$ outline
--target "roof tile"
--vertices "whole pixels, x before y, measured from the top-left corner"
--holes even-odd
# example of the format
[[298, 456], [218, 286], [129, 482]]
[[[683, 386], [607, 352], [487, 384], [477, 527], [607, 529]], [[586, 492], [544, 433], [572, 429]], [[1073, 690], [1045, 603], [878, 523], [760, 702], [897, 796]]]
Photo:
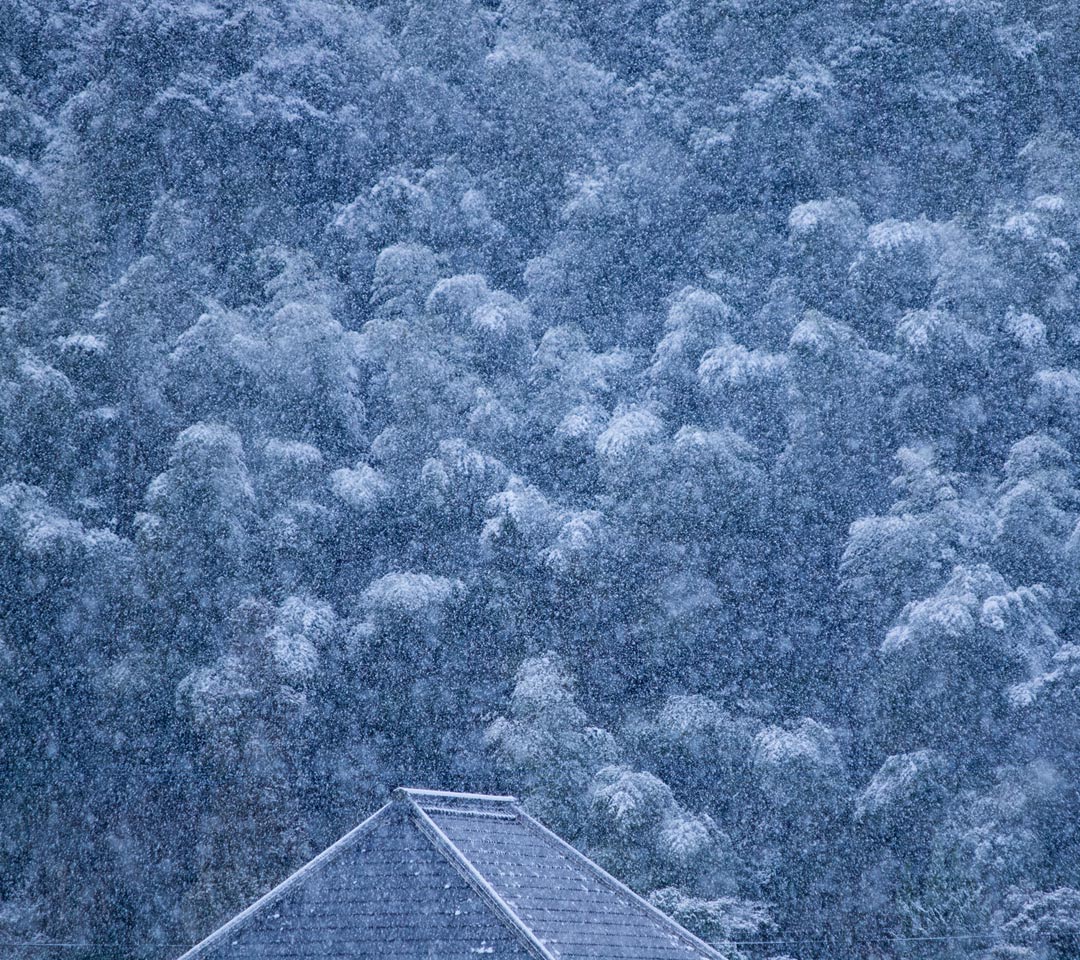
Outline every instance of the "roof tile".
[[720, 955], [653, 908], [524, 813], [512, 797], [398, 789], [394, 801], [182, 957], [186, 960], [447, 960], [702, 960]]

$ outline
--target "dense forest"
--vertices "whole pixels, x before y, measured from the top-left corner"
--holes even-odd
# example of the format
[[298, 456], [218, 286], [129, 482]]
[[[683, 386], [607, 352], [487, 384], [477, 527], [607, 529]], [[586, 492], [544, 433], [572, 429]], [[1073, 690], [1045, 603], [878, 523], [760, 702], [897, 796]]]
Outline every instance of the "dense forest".
[[397, 784], [517, 794], [536, 815], [733, 959], [1072, 960], [1080, 948], [1080, 6], [1056, 0], [2, 0], [0, 25], [0, 953], [24, 960], [170, 960], [376, 808]]

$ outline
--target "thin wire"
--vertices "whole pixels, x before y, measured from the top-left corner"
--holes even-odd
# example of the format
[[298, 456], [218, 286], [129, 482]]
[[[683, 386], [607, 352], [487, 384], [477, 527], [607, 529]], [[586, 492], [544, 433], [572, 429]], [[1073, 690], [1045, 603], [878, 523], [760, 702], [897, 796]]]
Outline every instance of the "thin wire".
[[127, 951], [153, 949], [189, 949], [192, 944], [181, 944], [167, 943], [155, 944], [151, 943], [135, 944], [101, 943], [84, 942], [32, 941], [34, 942], [0, 942], [0, 947], [18, 949], [36, 948], [51, 949], [110, 949]]
[[[191, 944], [129, 945], [122, 944], [72, 943], [0, 943], [0, 949], [10, 956], [27, 956], [31, 951], [40, 956], [63, 956], [72, 957], [89, 952], [98, 960], [130, 960], [134, 957], [162, 957], [171, 960], [190, 950]], [[75, 950], [74, 954], [64, 951]]]
[[[883, 943], [925, 941], [945, 941], [974, 939], [997, 937], [998, 933], [989, 931], [981, 933], [963, 933], [959, 934], [873, 938], [857, 937], [851, 938], [841, 937], [810, 939], [787, 939], [748, 941], [722, 941], [737, 946], [788, 945], [834, 943], [840, 942], [859, 943]], [[183, 943], [150, 943], [134, 944], [46, 941], [34, 942], [0, 942], [0, 947], [20, 948], [75, 949], [106, 949], [127, 950], [150, 949], [183, 949], [190, 948], [191, 944]]]
[[999, 936], [997, 932], [957, 934], [875, 938], [835, 936], [831, 938], [809, 939], [789, 939], [750, 941], [722, 941], [737, 946], [781, 945], [835, 943], [841, 942], [852, 943], [884, 943], [926, 941], [942, 941], [993, 938]]
[[[937, 935], [902, 936], [892, 937], [846, 937], [838, 935], [830, 938], [812, 938], [757, 940], [725, 940], [721, 942], [737, 946], [788, 945], [834, 943], [879, 943], [947, 941], [994, 938], [1000, 936], [998, 931], [987, 931]], [[188, 949], [192, 944], [184, 943], [149, 943], [135, 944], [45, 941], [25, 942], [0, 942], [0, 947], [23, 948], [63, 948], [86, 949], [99, 948], [125, 950], [150, 949]], [[1065, 934], [1070, 938], [1079, 938], [1080, 934]]]

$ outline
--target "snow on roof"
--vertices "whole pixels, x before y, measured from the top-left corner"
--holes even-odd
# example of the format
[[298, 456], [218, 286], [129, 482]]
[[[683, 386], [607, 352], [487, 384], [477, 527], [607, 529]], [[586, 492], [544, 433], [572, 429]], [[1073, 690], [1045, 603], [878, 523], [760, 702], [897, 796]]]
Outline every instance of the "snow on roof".
[[377, 957], [387, 960], [459, 960], [480, 956], [526, 960], [718, 960], [719, 954], [652, 906], [524, 812], [513, 797], [401, 788], [395, 791], [391, 802], [179, 959], [186, 960], [329, 960]]

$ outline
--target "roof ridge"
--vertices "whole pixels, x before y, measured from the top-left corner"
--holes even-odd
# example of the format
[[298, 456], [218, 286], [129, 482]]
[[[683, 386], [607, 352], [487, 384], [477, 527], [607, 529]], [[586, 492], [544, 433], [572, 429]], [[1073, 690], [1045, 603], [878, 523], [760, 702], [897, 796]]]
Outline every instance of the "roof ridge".
[[595, 877], [624, 898], [643, 909], [671, 933], [715, 960], [726, 960], [725, 956], [714, 947], [692, 933], [636, 892], [613, 876], [579, 850], [530, 815], [519, 804], [514, 804], [514, 808], [523, 823], [549, 841], [554, 843], [574, 860], [592, 873]]
[[318, 867], [333, 859], [350, 845], [372, 826], [381, 815], [392, 808], [393, 803], [386, 803], [359, 824], [313, 858], [309, 860], [245, 909], [183, 953], [177, 960], [192, 960], [240, 926], [260, 909], [277, 901]]
[[482, 896], [497, 915], [516, 932], [531, 953], [541, 960], [557, 960], [556, 956], [551, 952], [469, 859], [407, 791], [394, 791], [409, 806], [421, 829], [439, 850], [455, 865], [465, 878]]
[[454, 799], [483, 801], [517, 805], [518, 801], [516, 797], [509, 795], [498, 795], [438, 790], [432, 789], [408, 787], [397, 787], [394, 792], [394, 796], [402, 795], [413, 798]]

